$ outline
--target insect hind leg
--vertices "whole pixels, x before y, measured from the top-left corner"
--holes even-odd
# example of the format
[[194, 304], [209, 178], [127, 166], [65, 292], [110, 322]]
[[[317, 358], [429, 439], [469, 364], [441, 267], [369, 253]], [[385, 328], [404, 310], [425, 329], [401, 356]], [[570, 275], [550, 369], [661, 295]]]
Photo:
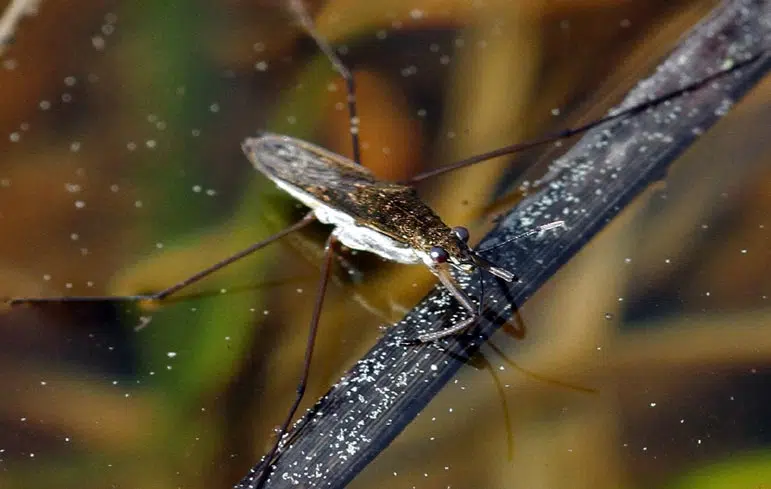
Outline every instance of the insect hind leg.
[[359, 119], [357, 112], [356, 92], [355, 81], [352, 73], [342, 61], [331, 46], [318, 31], [312, 18], [308, 12], [302, 0], [288, 0], [288, 6], [297, 21], [307, 34], [315, 43], [328, 59], [334, 68], [344, 80], [346, 85], [347, 99], [347, 104], [349, 115], [350, 130], [352, 141], [353, 159], [357, 164], [361, 164], [361, 157], [359, 135]]
[[108, 301], [123, 302], [161, 301], [223, 268], [304, 227], [316, 220], [314, 212], [309, 212], [301, 220], [271, 236], [252, 245], [245, 249], [222, 260], [200, 271], [177, 283], [158, 292], [147, 294], [116, 296], [67, 296], [38, 298], [26, 297], [8, 299], [6, 303], [11, 306], [16, 306], [25, 304], [34, 305], [38, 304], [104, 302]]

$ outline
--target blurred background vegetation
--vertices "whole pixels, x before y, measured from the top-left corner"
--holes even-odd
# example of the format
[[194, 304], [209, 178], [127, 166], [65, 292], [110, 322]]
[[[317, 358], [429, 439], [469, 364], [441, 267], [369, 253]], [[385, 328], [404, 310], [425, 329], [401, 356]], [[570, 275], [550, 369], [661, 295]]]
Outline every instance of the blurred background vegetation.
[[[634, 203], [520, 310], [527, 332], [524, 338], [498, 337], [483, 352], [354, 483], [351, 487], [615, 488], [620, 487], [771, 487], [771, 367], [770, 243], [771, 169], [768, 143], [771, 85], [765, 82], [678, 162], [665, 180]], [[240, 151], [240, 141], [260, 130], [290, 134], [350, 155], [344, 86], [279, 1], [43, 2], [36, 15], [23, 18], [0, 58], [0, 297], [128, 293], [158, 290], [282, 228], [304, 211], [252, 169]], [[0, 487], [229, 488], [266, 451], [294, 393], [325, 231], [321, 225], [228, 268], [167, 304], [141, 308], [110, 304], [6, 308], [0, 316]], [[383, 178], [400, 179], [434, 166], [600, 116], [716, 2], [692, 1], [400, 0], [307, 2], [322, 34], [338, 47], [358, 80], [364, 163]], [[368, 256], [353, 256], [361, 280], [338, 274], [328, 296], [306, 405], [311, 405], [377, 338], [434, 284], [422, 267], [394, 266]], [[508, 190], [523, 171], [537, 172], [554, 154], [553, 148], [489, 163], [426, 183], [420, 190], [450, 225], [469, 224], [477, 238], [496, 213], [517, 201]], [[560, 382], [590, 387], [594, 394], [565, 387]]]

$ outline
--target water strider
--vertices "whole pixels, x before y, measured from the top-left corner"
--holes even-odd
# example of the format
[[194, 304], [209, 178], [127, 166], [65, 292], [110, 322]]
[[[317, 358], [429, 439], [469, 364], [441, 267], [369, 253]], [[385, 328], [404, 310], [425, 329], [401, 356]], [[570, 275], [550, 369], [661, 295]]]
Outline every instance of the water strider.
[[[306, 142], [285, 136], [266, 134], [258, 138], [247, 139], [242, 146], [244, 152], [258, 170], [272, 180], [282, 189], [313, 210], [313, 216], [321, 222], [335, 226], [329, 238], [352, 249], [371, 252], [391, 261], [406, 264], [424, 264], [471, 315], [449, 328], [421, 335], [416, 339], [420, 342], [431, 341], [463, 331], [477, 320], [479, 315], [472, 301], [452, 277], [450, 266], [468, 274], [478, 268], [511, 283], [515, 278], [514, 274], [491, 263], [469, 246], [469, 231], [463, 227], [450, 228], [422, 201], [413, 187], [379, 180], [366, 168], [343, 157]], [[565, 225], [562, 221], [555, 221], [538, 227], [527, 235]]]
[[[338, 241], [352, 248], [373, 252], [385, 258], [402, 263], [421, 263], [427, 266], [471, 315], [448, 329], [421, 335], [418, 341], [430, 341], [461, 331], [474, 323], [483, 304], [482, 296], [478, 298], [478, 309], [450, 274], [451, 266], [467, 273], [480, 269], [506, 281], [514, 281], [514, 274], [490, 263], [468, 245], [468, 231], [464, 228], [449, 228], [419, 198], [411, 186], [378, 181], [360, 163], [354, 81], [351, 74], [327, 43], [317, 35], [309, 18], [297, 1], [291, 5], [298, 19], [346, 81], [349, 91], [348, 98], [354, 148], [354, 160], [349, 160], [302, 141], [287, 137], [268, 134], [246, 140], [243, 145], [245, 153], [256, 167], [279, 186], [312, 209], [302, 220], [282, 231], [174, 285], [154, 294], [116, 297], [89, 297], [29, 298], [13, 299], [13, 304], [71, 301], [118, 300], [162, 300], [219, 269], [317, 220], [334, 226], [327, 245], [309, 332], [303, 370], [295, 400], [278, 432], [275, 443], [267, 455], [265, 467], [269, 467], [280, 447], [288, 427], [303, 397], [335, 245]], [[628, 109], [587, 125], [530, 143], [510, 146], [415, 177], [408, 183], [413, 183], [439, 174], [475, 164], [490, 158], [585, 131], [607, 121], [629, 116], [671, 99], [727, 73], [728, 69], [711, 77], [655, 100]], [[262, 487], [271, 471], [263, 470], [256, 478], [253, 487]], [[537, 232], [556, 227], [561, 223], [548, 223], [531, 231]], [[734, 64], [731, 70], [754, 60]]]

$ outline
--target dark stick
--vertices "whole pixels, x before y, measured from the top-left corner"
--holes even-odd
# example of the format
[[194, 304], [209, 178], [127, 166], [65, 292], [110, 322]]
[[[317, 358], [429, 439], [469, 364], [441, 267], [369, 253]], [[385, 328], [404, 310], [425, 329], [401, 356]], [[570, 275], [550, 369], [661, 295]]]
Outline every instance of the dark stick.
[[[631, 119], [618, 120], [588, 132], [572, 150], [552, 165], [549, 185], [520, 202], [483, 241], [492, 246], [532, 227], [532, 222], [543, 223], [563, 218], [567, 229], [513, 242], [489, 251], [491, 261], [517, 272], [522, 281], [505, 286], [489, 284], [487, 307], [492, 310], [468, 336], [448, 338], [439, 342], [451, 355], [432, 345], [406, 347], [405, 340], [452, 325], [462, 313], [441, 288], [434, 291], [388, 333], [337, 383], [291, 431], [292, 444], [281, 451], [265, 488], [319, 487], [342, 488], [385, 448], [446, 384], [464, 362], [511, 314], [513, 303], [521, 305], [650, 183], [662, 179], [669, 165], [702, 133], [727, 112], [728, 106], [755, 85], [771, 67], [771, 58], [765, 51], [771, 44], [771, 0], [737, 0], [724, 3], [690, 33], [658, 68], [655, 75], [641, 83], [624, 101], [622, 108], [674, 91], [721, 70], [728, 61], [738, 62], [762, 54], [754, 63], [676, 100], [651, 109]], [[236, 487], [252, 488], [263, 465], [258, 463]], [[479, 296], [475, 279], [464, 285], [473, 296]]]

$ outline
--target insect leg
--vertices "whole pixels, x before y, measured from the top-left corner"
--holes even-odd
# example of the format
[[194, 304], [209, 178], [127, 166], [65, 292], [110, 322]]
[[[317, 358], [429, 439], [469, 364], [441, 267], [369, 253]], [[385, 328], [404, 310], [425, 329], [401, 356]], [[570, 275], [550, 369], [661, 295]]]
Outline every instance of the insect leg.
[[78, 302], [89, 302], [112, 301], [133, 302], [145, 300], [155, 300], [160, 301], [202, 279], [232, 263], [251, 254], [273, 242], [306, 226], [315, 220], [314, 212], [310, 212], [298, 222], [271, 236], [254, 244], [247, 248], [206, 268], [179, 282], [156, 293], [120, 296], [71, 296], [36, 298], [14, 298], [7, 301], [11, 306], [27, 304]]
[[272, 463], [279, 450], [283, 438], [303, 398], [307, 384], [321, 312], [329, 279], [332, 262], [334, 258], [334, 247], [337, 241], [333, 234], [330, 234], [325, 247], [325, 256], [323, 262], [312, 316], [309, 328], [301, 376], [297, 386], [295, 399], [277, 433], [275, 442], [265, 458], [265, 462], [254, 489], [260, 489], [264, 485], [270, 472]]
[[726, 68], [671, 92], [651, 100], [647, 100], [637, 105], [625, 108], [583, 125], [567, 129], [533, 140], [507, 146], [428, 171], [415, 176], [403, 183], [412, 184], [449, 172], [472, 165], [500, 156], [517, 153], [522, 151], [572, 137], [609, 122], [630, 117], [649, 109], [665, 103], [690, 92], [694, 92], [720, 78], [754, 62], [762, 58], [766, 51], [762, 51], [746, 59], [734, 63]]
[[445, 288], [449, 290], [456, 299], [465, 309], [471, 313], [471, 316], [447, 328], [433, 332], [419, 335], [417, 339], [420, 343], [425, 343], [430, 342], [459, 333], [466, 329], [479, 319], [480, 315], [476, 308], [472, 304], [471, 300], [455, 282], [446, 268], [437, 268], [432, 270], [436, 275]]
[[353, 150], [353, 159], [356, 163], [361, 164], [361, 159], [359, 137], [359, 119], [357, 115], [355, 82], [352, 73], [345, 65], [326, 40], [320, 34], [317, 30], [312, 19], [304, 5], [302, 0], [289, 0], [288, 5], [301, 26], [314, 41], [318, 47], [330, 61], [334, 68], [344, 80], [346, 85], [348, 111]]

